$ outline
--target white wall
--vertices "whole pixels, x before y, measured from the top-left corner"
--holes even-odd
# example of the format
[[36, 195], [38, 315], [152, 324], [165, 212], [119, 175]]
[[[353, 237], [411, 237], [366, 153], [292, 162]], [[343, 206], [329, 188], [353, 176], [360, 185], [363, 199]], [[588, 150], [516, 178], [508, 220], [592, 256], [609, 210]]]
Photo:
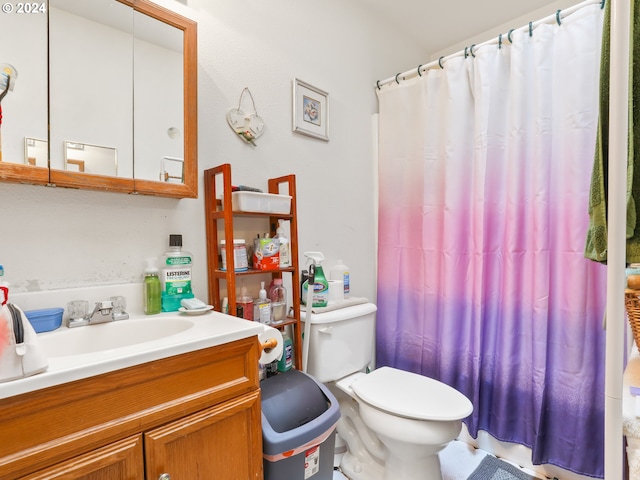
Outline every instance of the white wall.
[[[274, 0], [270, 2], [257, 1], [205, 0], [182, 2], [160, 0], [156, 2], [198, 21], [199, 91], [199, 178], [203, 170], [225, 162], [231, 163], [235, 182], [267, 189], [266, 178], [292, 173], [297, 175], [300, 251], [317, 250], [325, 252], [328, 268], [340, 257], [350, 267], [354, 295], [375, 298], [375, 231], [374, 178], [371, 116], [378, 108], [373, 86], [376, 80], [402, 70], [427, 54], [348, 1], [328, 0], [323, 2]], [[141, 282], [145, 258], [165, 251], [170, 233], [183, 233], [185, 248], [195, 254], [194, 281], [196, 296], [207, 299], [204, 212], [204, 188], [200, 180], [198, 199], [179, 200], [13, 184], [0, 184], [0, 261], [15, 292], [46, 290], [78, 286]], [[330, 142], [325, 142], [292, 133], [291, 90], [294, 76], [330, 93]], [[266, 122], [265, 132], [254, 149], [237, 138], [225, 121], [228, 108], [236, 107], [243, 87], [250, 87], [259, 114]]]

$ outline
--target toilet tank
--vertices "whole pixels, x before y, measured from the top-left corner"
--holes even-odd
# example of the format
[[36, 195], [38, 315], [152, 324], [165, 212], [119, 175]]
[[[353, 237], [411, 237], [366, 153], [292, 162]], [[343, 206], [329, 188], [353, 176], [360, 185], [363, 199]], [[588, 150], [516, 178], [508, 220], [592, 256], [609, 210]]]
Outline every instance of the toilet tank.
[[[346, 376], [364, 369], [372, 362], [375, 338], [375, 315], [378, 307], [370, 302], [337, 309], [318, 314], [313, 313], [311, 317], [310, 329], [307, 333], [306, 317], [305, 312], [301, 312], [305, 342], [309, 337], [307, 372], [319, 381], [324, 383], [338, 380]], [[306, 349], [306, 345], [303, 349], [303, 356]]]

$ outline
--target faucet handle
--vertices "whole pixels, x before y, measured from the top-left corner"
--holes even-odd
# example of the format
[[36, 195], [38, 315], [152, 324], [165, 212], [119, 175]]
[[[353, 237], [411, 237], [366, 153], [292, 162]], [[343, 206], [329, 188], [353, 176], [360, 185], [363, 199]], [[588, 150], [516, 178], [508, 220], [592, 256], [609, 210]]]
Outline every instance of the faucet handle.
[[106, 301], [96, 302], [96, 305], [100, 305], [98, 307], [99, 310], [111, 310], [113, 307], [113, 302], [110, 300], [104, 300]]
[[67, 303], [67, 310], [69, 319], [72, 320], [83, 319], [89, 312], [89, 302], [86, 300], [72, 300]]

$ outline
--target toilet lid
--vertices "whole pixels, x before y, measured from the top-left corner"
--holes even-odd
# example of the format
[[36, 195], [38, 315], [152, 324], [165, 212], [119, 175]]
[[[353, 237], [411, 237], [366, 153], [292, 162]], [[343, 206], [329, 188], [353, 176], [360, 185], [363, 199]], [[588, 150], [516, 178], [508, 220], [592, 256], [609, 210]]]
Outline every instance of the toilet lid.
[[470, 401], [462, 394], [453, 388], [439, 381], [417, 374], [388, 367], [381, 367], [367, 375], [363, 375], [352, 383], [351, 387], [356, 395], [362, 400], [375, 407], [395, 415], [422, 420], [436, 420], [440, 421], [461, 420], [472, 413], [473, 407]]

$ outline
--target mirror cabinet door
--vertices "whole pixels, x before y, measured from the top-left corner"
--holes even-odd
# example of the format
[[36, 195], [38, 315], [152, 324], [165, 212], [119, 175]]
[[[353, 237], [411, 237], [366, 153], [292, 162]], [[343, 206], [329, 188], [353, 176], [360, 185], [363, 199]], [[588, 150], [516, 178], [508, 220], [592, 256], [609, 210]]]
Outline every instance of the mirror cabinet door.
[[134, 0], [135, 16], [134, 83], [135, 190], [140, 193], [186, 198], [197, 198], [197, 23], [160, 7], [147, 0]]
[[[30, 5], [28, 13], [24, 11], [24, 4], [8, 4], [15, 11], [2, 13], [0, 19], [0, 179], [14, 181], [27, 177], [30, 183], [39, 183], [46, 184], [48, 180], [48, 166], [47, 143], [48, 133], [47, 100], [47, 22], [46, 3], [42, 1], [42, 8], [38, 4]], [[18, 13], [17, 9], [22, 7], [23, 11]], [[36, 143], [38, 150], [34, 150]]]
[[[148, 0], [49, 0], [48, 23], [45, 1], [42, 10], [28, 15], [0, 15], [0, 95], [3, 95], [3, 79], [7, 89], [0, 101], [4, 116], [0, 123], [0, 180], [78, 188], [148, 194], [180, 198], [197, 196], [197, 24]], [[19, 75], [8, 75], [15, 70]]]
[[[182, 30], [161, 22], [141, 12], [135, 12], [134, 21], [134, 131], [134, 177], [138, 179], [151, 180], [172, 183], [183, 183], [184, 144], [183, 125], [184, 112], [183, 99], [183, 85], [184, 46]], [[155, 141], [148, 141], [151, 137]]]
[[133, 192], [133, 8], [115, 0], [50, 0], [50, 47], [49, 58], [50, 80], [50, 163], [52, 183], [63, 186], [101, 186]]

